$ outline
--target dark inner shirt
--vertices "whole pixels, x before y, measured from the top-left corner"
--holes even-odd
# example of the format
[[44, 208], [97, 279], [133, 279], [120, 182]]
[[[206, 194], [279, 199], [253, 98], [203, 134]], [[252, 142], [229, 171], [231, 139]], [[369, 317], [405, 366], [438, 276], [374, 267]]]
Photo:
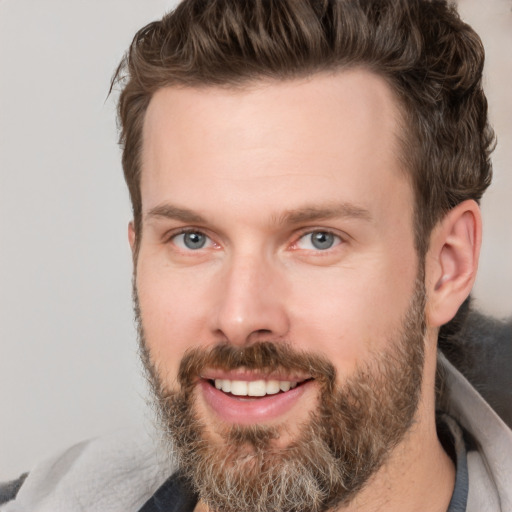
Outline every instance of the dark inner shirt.
[[[454, 490], [447, 512], [466, 512], [469, 485], [468, 478], [466, 437], [459, 425], [449, 416], [442, 414], [438, 416], [437, 426], [438, 436], [445, 450], [452, 459], [456, 467], [456, 476]], [[198, 500], [198, 496], [194, 492], [189, 481], [187, 481], [179, 471], [169, 477], [138, 512], [193, 512]]]

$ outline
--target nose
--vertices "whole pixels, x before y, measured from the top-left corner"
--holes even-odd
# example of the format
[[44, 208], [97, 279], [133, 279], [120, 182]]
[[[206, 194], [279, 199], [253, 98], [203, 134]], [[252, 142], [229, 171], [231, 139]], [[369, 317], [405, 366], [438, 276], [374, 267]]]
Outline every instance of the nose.
[[212, 313], [213, 324], [212, 329], [217, 337], [234, 345], [242, 346], [258, 341], [270, 340], [275, 341], [286, 336], [290, 327], [289, 319], [286, 308], [286, 289], [282, 273], [271, 261], [266, 261], [264, 257], [253, 255], [247, 255], [234, 258], [224, 270], [217, 286], [218, 292], [216, 308]]

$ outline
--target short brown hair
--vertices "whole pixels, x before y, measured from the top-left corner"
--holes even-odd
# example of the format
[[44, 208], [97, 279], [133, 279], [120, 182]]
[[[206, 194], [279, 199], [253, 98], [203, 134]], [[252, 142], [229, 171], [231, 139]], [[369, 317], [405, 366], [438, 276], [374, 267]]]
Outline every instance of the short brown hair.
[[259, 79], [290, 79], [320, 72], [359, 66], [372, 70], [387, 80], [400, 102], [405, 123], [402, 159], [411, 175], [416, 200], [415, 215], [416, 246], [420, 255], [427, 253], [430, 231], [447, 211], [466, 199], [478, 200], [491, 182], [490, 154], [494, 144], [494, 135], [487, 121], [487, 103], [481, 84], [484, 56], [483, 46], [477, 34], [460, 19], [454, 7], [442, 0], [185, 0], [160, 21], [152, 22], [137, 32], [112, 81], [123, 83], [118, 108], [123, 152], [122, 163], [132, 202], [136, 236], [140, 239], [141, 227], [140, 159], [144, 116], [152, 95], [164, 86], [235, 86]]

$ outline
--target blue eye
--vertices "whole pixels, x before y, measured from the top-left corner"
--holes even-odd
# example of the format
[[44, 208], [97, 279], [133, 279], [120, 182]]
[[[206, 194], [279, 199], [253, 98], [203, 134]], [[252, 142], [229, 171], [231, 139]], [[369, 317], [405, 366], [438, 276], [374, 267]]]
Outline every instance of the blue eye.
[[193, 231], [189, 231], [174, 236], [173, 239], [174, 243], [179, 247], [183, 249], [193, 250], [197, 250], [201, 249], [205, 247], [209, 241], [209, 238], [204, 234], [200, 232]]
[[297, 247], [308, 250], [317, 250], [322, 251], [330, 249], [341, 242], [341, 238], [331, 232], [318, 230], [306, 234], [301, 237], [297, 244]]

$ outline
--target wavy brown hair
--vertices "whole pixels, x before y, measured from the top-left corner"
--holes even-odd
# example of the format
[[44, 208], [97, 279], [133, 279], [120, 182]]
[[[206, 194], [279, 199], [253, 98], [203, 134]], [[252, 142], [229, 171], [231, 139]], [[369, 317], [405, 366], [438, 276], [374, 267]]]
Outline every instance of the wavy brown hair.
[[494, 134], [487, 121], [487, 101], [482, 89], [484, 51], [480, 38], [457, 14], [455, 7], [442, 0], [184, 0], [172, 12], [138, 31], [113, 77], [113, 85], [121, 84], [122, 89], [118, 105], [123, 168], [132, 203], [136, 238], [140, 238], [142, 228], [140, 183], [142, 134], [145, 112], [154, 93], [160, 88], [173, 85], [194, 87], [215, 86], [236, 87], [260, 79], [288, 80], [326, 71], [334, 71], [354, 67], [364, 67], [387, 79], [399, 102], [403, 121], [400, 159], [409, 173], [415, 194], [415, 243], [421, 259], [427, 250], [431, 230], [447, 211], [466, 199], [479, 200], [491, 181], [490, 154], [494, 145]]

